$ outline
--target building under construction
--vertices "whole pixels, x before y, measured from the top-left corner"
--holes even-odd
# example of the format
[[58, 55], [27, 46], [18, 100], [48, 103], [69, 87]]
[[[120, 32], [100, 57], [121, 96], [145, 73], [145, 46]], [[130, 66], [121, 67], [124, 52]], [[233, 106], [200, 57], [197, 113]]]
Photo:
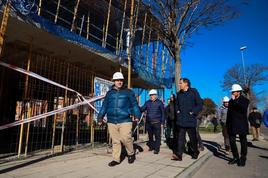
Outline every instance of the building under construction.
[[[173, 60], [168, 51], [159, 39], [159, 35], [155, 28], [158, 24], [157, 20], [150, 12], [150, 4], [141, 0], [7, 0], [1, 2], [1, 35], [0, 43], [1, 47], [0, 84], [0, 126], [32, 117], [74, 104], [79, 102], [79, 98], [76, 93], [67, 90], [37, 77], [40, 76], [76, 91], [86, 98], [90, 98], [103, 94], [107, 91], [107, 86], [111, 85], [110, 80], [113, 73], [121, 70], [124, 74], [129, 87], [133, 88], [138, 97], [143, 89], [158, 88], [158, 89], [171, 88], [174, 76], [173, 69]], [[43, 118], [35, 121], [9, 128], [0, 130], [0, 150], [1, 158], [13, 155], [17, 156], [33, 154], [41, 151], [60, 152], [87, 145], [91, 145], [95, 142], [106, 143], [109, 138], [105, 127], [96, 126], [94, 119], [96, 114], [87, 104], [64, 112]], [[34, 77], [20, 73], [19, 68], [39, 75]], [[96, 103], [97, 110], [101, 104]], [[14, 66], [9, 68], [5, 65]]]

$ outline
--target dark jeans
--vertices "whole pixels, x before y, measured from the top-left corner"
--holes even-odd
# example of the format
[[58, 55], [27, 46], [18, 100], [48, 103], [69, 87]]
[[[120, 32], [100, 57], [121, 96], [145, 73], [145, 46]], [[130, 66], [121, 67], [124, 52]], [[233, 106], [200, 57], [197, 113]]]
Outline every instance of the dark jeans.
[[198, 153], [197, 142], [197, 140], [196, 127], [179, 127], [178, 136], [178, 145], [177, 154], [178, 156], [182, 156], [183, 152], [184, 152], [186, 136], [186, 131], [190, 139], [190, 143], [194, 153]]
[[[247, 152], [247, 139], [246, 134], [241, 135], [240, 133], [239, 136], [241, 147], [241, 159], [246, 160]], [[239, 157], [239, 155], [236, 143], [236, 135], [229, 135], [230, 141], [231, 150], [233, 155], [233, 157], [238, 159]]]
[[[177, 151], [177, 146], [178, 134], [178, 130], [177, 126], [178, 127], [174, 121], [171, 123], [167, 124], [166, 133], [165, 131], [166, 136], [165, 134], [166, 138], [166, 142], [168, 146], [173, 152], [175, 154]], [[172, 138], [171, 136], [171, 132], [173, 136]]]
[[[165, 133], [165, 137], [168, 139], [173, 137], [173, 136], [174, 132], [173, 134], [174, 128], [176, 125], [174, 122], [175, 121], [171, 121], [167, 123], [166, 132]], [[172, 137], [171, 136], [172, 133]]]
[[204, 147], [203, 144], [199, 131], [199, 127], [202, 122], [200, 119], [197, 119], [197, 129], [196, 133], [197, 131], [196, 135], [197, 133], [197, 138], [198, 146], [200, 147]]
[[[148, 122], [147, 121], [146, 126], [148, 133], [149, 140], [147, 144], [148, 144], [149, 148], [153, 149], [157, 151], [161, 150], [160, 149], [161, 139], [161, 125], [160, 121], [159, 123], [152, 123]], [[155, 136], [155, 140], [154, 138]]]

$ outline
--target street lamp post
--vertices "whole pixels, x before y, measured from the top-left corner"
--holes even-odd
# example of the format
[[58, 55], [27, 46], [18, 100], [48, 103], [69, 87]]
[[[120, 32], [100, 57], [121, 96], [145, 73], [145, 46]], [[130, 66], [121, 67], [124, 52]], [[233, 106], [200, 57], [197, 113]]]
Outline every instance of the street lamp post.
[[248, 46], [243, 46], [240, 48], [241, 54], [241, 58], [243, 67], [243, 71], [244, 83], [246, 86], [246, 81], [245, 68], [244, 59], [243, 52], [247, 47]]

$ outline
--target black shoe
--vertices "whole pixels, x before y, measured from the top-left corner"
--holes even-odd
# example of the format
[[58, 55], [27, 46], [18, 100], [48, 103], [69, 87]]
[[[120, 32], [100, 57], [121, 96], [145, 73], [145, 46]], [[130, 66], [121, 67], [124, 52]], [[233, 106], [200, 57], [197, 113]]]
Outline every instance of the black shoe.
[[238, 164], [238, 166], [243, 167], [246, 165], [246, 161], [242, 161], [244, 162], [240, 162], [240, 164]]
[[134, 153], [133, 155], [129, 156], [128, 157], [128, 163], [130, 164], [134, 163], [134, 162], [136, 158]]
[[239, 166], [240, 162], [238, 158], [235, 158], [231, 160], [228, 162], [228, 164], [233, 165], [234, 164], [238, 164]]
[[182, 156], [174, 154], [173, 153], [172, 158], [171, 160], [176, 161], [182, 161]]
[[200, 151], [204, 151], [204, 146], [199, 146], [198, 150]]
[[190, 156], [192, 156], [192, 159], [198, 159], [199, 153], [201, 152], [198, 152], [194, 153]]
[[119, 162], [115, 161], [111, 161], [108, 165], [108, 166], [113, 167], [120, 164]]
[[149, 148], [148, 152], [149, 151], [153, 151], [155, 149]]
[[155, 150], [154, 153], [155, 154], [159, 154], [159, 150]]
[[238, 166], [243, 167], [246, 165], [246, 159], [243, 159], [241, 158], [238, 164]]

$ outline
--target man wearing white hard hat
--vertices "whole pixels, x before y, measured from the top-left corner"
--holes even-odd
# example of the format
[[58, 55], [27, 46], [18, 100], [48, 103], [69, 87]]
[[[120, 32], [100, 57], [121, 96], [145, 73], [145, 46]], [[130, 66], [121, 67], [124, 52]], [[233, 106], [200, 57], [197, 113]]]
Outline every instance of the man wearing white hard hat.
[[148, 132], [148, 134], [149, 140], [147, 144], [149, 148], [149, 151], [153, 151], [154, 149], [154, 154], [158, 154], [160, 150], [161, 138], [161, 126], [163, 126], [165, 121], [164, 108], [162, 101], [160, 101], [157, 97], [157, 91], [154, 89], [153, 89], [149, 91], [150, 100], [146, 101], [144, 105], [141, 107], [141, 111], [143, 112], [147, 111], [146, 116], [146, 128]]
[[[226, 124], [229, 137], [230, 141], [231, 150], [233, 155], [233, 159], [232, 160], [227, 163], [229, 164], [236, 164], [239, 166], [245, 166], [246, 162], [247, 154], [247, 135], [249, 132], [249, 128], [248, 124], [247, 113], [249, 102], [247, 98], [242, 95], [242, 87], [238, 84], [233, 84], [231, 90], [232, 96], [229, 102], [229, 104], [227, 114], [227, 119]], [[236, 135], [240, 135], [239, 136], [241, 147], [241, 155], [239, 158], [239, 155], [236, 143]]]
[[118, 165], [122, 161], [120, 160], [121, 150], [121, 143], [124, 143], [128, 156], [128, 163], [131, 164], [135, 161], [135, 154], [133, 148], [133, 143], [131, 134], [132, 124], [132, 120], [131, 115], [136, 118], [140, 118], [141, 116], [140, 110], [134, 93], [132, 90], [128, 89], [124, 86], [124, 77], [121, 72], [117, 72], [113, 74], [113, 80], [114, 84], [111, 89], [107, 93], [103, 102], [102, 107], [99, 113], [97, 118], [99, 123], [102, 123], [103, 117], [107, 114], [108, 129], [112, 139], [112, 155], [113, 159], [108, 165], [111, 167]]
[[229, 137], [226, 126], [227, 114], [229, 102], [229, 97], [225, 96], [224, 98], [223, 96], [222, 104], [219, 109], [218, 113], [218, 117], [222, 128], [222, 134], [224, 138], [224, 144], [226, 152], [228, 155], [230, 152], [230, 144]]

